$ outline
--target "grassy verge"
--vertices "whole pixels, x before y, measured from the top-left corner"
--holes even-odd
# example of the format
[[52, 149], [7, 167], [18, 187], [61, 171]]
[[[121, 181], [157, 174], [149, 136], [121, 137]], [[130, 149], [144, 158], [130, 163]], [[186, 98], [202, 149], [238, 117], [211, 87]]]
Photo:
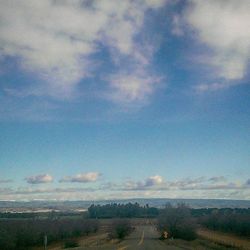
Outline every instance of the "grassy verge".
[[234, 235], [228, 234], [210, 230], [204, 229], [199, 229], [197, 232], [200, 238], [202, 238], [210, 241], [211, 242], [218, 244], [216, 245], [222, 246], [233, 249], [250, 249], [250, 240], [249, 240], [245, 238], [238, 237]]

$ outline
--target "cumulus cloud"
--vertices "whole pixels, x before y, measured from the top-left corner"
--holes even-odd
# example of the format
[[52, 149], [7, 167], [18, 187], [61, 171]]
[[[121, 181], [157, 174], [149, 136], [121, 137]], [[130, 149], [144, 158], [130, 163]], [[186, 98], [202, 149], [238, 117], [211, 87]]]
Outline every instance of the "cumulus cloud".
[[[48, 0], [29, 0], [25, 1], [1, 0], [0, 19], [0, 55], [15, 58], [23, 69], [29, 72], [34, 72], [47, 82], [43, 86], [35, 89], [33, 88], [28, 93], [34, 95], [39, 95], [44, 94], [58, 97], [67, 96], [71, 96], [74, 89], [80, 80], [90, 76], [95, 70], [95, 62], [92, 56], [99, 52], [100, 46], [104, 46], [110, 51], [114, 64], [120, 64], [123, 57], [128, 57], [136, 64], [145, 64], [148, 59], [141, 47], [142, 45], [137, 43], [135, 38], [139, 33], [143, 25], [144, 15], [148, 9], [155, 9], [160, 7], [167, 1], [163, 0], [140, 0], [136, 1], [130, 0], [125, 1], [95, 0], [94, 1], [82, 0], [71, 1], [65, 0], [60, 1]], [[134, 88], [129, 80], [128, 87], [124, 85], [124, 81], [115, 81], [115, 88], [120, 94], [123, 89], [126, 93], [121, 98], [127, 97], [127, 100], [132, 101], [141, 99], [143, 94], [151, 94], [153, 87], [151, 84], [152, 80], [147, 79], [143, 82], [141, 78], [139, 79], [133, 79]], [[116, 90], [114, 95], [118, 96]], [[134, 77], [130, 76], [130, 80]]]
[[[128, 181], [121, 185], [120, 188], [120, 189], [129, 190], [144, 190], [156, 188], [160, 187], [160, 185], [164, 182], [162, 177], [160, 175], [156, 175], [147, 178], [143, 181], [136, 181], [138, 182], [132, 181]], [[117, 186], [116, 187], [117, 189]]]
[[163, 178], [161, 176], [157, 175], [153, 176], [152, 176], [146, 179], [145, 183], [145, 187], [146, 186], [148, 187], [158, 185], [162, 183], [163, 183]]
[[[187, 22], [196, 32], [198, 40], [212, 50], [212, 54], [207, 58], [206, 62], [215, 67], [217, 73], [217, 77], [223, 78], [227, 81], [241, 79], [245, 76], [249, 65], [250, 51], [250, 35], [249, 31], [250, 15], [249, 16], [250, 8], [250, 2], [247, 0], [241, 0], [237, 1], [231, 0], [226, 1], [224, 0], [210, 0], [206, 1], [192, 0], [185, 17]], [[214, 90], [218, 90], [227, 87], [227, 85], [214, 83], [210, 86], [203, 85], [199, 87], [201, 91]]]
[[25, 178], [25, 180], [28, 182], [26, 183], [33, 184], [49, 183], [51, 183], [53, 181], [53, 177], [51, 175], [47, 174], [40, 174], [42, 175], [30, 176]]
[[78, 174], [74, 176], [67, 176], [61, 179], [60, 182], [75, 182], [84, 183], [93, 182], [97, 181], [100, 176], [101, 176], [101, 174], [97, 172], [87, 172], [89, 173], [84, 173]]

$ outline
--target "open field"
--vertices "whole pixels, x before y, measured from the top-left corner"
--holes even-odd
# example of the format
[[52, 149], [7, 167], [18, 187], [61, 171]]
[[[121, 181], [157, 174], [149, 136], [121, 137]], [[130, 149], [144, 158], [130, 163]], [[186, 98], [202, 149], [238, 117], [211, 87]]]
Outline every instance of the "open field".
[[245, 249], [250, 249], [250, 239], [248, 240], [245, 238], [238, 237], [234, 235], [224, 233], [210, 230], [202, 228], [197, 231], [198, 235], [203, 238], [208, 240], [230, 246]]

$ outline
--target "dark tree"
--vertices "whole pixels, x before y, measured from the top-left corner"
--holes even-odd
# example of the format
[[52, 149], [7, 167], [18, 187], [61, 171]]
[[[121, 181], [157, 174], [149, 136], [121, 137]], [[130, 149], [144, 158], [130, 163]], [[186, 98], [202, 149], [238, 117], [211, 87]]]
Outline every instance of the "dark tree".
[[109, 237], [112, 238], [117, 238], [122, 240], [123, 239], [128, 235], [131, 233], [132, 229], [133, 229], [129, 220], [127, 219], [118, 219], [114, 220], [110, 228]]
[[179, 238], [186, 240], [192, 240], [196, 238], [195, 225], [193, 220], [191, 216], [191, 210], [187, 206], [183, 204], [180, 204], [176, 207], [171, 206], [173, 205], [167, 204], [165, 208], [161, 210], [160, 214], [158, 218], [158, 229], [162, 234], [163, 236], [164, 232], [168, 232], [168, 237]]
[[145, 218], [145, 217], [149, 218], [153, 218], [158, 216], [158, 210], [157, 208], [149, 207], [148, 205], [144, 206], [141, 206], [137, 203], [131, 204], [133, 203], [121, 204], [114, 203], [110, 204], [107, 204], [102, 206], [98, 205], [91, 205], [88, 210], [90, 218]]

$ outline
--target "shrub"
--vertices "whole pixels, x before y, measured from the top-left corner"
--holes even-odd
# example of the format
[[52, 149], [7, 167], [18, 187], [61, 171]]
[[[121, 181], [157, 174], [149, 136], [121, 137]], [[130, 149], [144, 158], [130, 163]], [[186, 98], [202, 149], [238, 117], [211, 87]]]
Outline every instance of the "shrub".
[[77, 241], [73, 240], [67, 240], [64, 244], [64, 248], [72, 248], [80, 246], [79, 245]]
[[6, 231], [2, 229], [0, 229], [0, 245], [2, 250], [14, 250], [15, 248], [15, 244], [10, 234]]
[[196, 237], [195, 225], [193, 220], [191, 216], [190, 210], [186, 205], [182, 204], [180, 204], [176, 207], [174, 207], [169, 204], [161, 211], [159, 218], [158, 216], [158, 230], [161, 232], [162, 236], [165, 230], [168, 234], [168, 238], [178, 238], [186, 240], [194, 240], [197, 236]]
[[204, 226], [210, 229], [215, 230], [222, 231], [224, 232], [237, 234], [240, 236], [244, 236], [249, 237], [250, 235], [250, 213], [237, 213], [237, 210], [225, 210], [221, 209], [219, 210], [215, 210], [210, 214], [204, 216], [199, 219], [200, 223]]
[[114, 221], [111, 226], [109, 235], [111, 239], [112, 238], [117, 238], [122, 240], [123, 239], [132, 232], [132, 227], [130, 221], [125, 219], [118, 219]]

